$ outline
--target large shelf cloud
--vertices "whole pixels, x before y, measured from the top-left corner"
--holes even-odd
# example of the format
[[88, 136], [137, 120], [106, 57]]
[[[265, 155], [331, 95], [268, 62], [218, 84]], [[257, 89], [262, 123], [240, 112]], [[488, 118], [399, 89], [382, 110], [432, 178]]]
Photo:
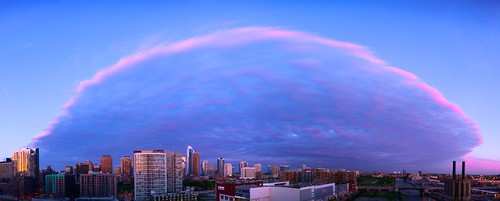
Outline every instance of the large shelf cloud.
[[223, 31], [182, 41], [168, 46], [159, 47], [124, 58], [114, 65], [99, 72], [92, 78], [79, 84], [74, 96], [63, 108], [63, 112], [50, 124], [45, 132], [35, 137], [32, 143], [42, 149], [43, 160], [50, 164], [62, 163], [61, 158], [71, 164], [109, 153], [117, 157], [130, 154], [135, 149], [154, 149], [183, 150], [189, 144], [200, 150], [203, 159], [214, 159], [218, 157], [271, 164], [294, 164], [303, 163], [328, 167], [339, 167], [372, 170], [385, 170], [397, 168], [421, 168], [438, 166], [468, 153], [482, 141], [476, 124], [458, 107], [445, 99], [443, 95], [411, 73], [388, 65], [383, 61], [373, 56], [366, 47], [333, 40], [295, 31], [270, 27], [249, 27]]

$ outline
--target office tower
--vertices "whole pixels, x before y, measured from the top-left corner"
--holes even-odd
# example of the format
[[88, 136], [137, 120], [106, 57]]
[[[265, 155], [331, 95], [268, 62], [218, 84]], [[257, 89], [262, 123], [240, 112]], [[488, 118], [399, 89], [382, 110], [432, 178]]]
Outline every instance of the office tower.
[[299, 166], [299, 170], [302, 170], [300, 171], [305, 170], [306, 170], [307, 166], [306, 164], [300, 164]]
[[37, 148], [29, 149], [31, 148], [23, 148], [13, 153], [12, 162], [13, 160], [16, 164], [16, 174], [19, 176], [28, 176], [34, 178], [35, 180], [38, 179], [39, 169], [39, 149]]
[[272, 165], [267, 165], [267, 173], [268, 175], [272, 175]]
[[66, 166], [65, 169], [65, 174], [74, 174], [74, 170], [73, 166]]
[[238, 170], [241, 176], [242, 168], [244, 167], [248, 167], [248, 162], [246, 161], [241, 161], [239, 164], [239, 169]]
[[124, 183], [129, 184], [132, 182], [132, 159], [129, 157], [131, 156], [125, 156], [121, 158], [120, 162], [121, 162], [120, 166], [121, 168], [121, 172], [120, 170], [122, 180]]
[[241, 168], [240, 178], [243, 179], [255, 179], [256, 177], [256, 169], [253, 167], [245, 167]]
[[225, 175], [224, 174], [224, 159], [222, 158], [218, 158], [217, 161], [217, 173], [221, 176]]
[[224, 172], [223, 176], [226, 177], [231, 177], [233, 174], [232, 170], [233, 170], [232, 164], [228, 163], [225, 163], [224, 166]]
[[192, 176], [193, 174], [193, 153], [195, 152], [193, 148], [190, 146], [187, 147], [186, 160], [186, 176]]
[[262, 172], [262, 165], [260, 164], [254, 164], [254, 167], [256, 171], [256, 173], [258, 173]]
[[215, 165], [211, 163], [208, 163], [207, 168], [207, 175], [205, 176], [214, 177], [215, 177]]
[[52, 197], [59, 198], [71, 198], [76, 195], [75, 194], [74, 190], [75, 182], [75, 175], [67, 174], [55, 174], [51, 175], [46, 175], [45, 178], [45, 193], [50, 196]]
[[164, 150], [144, 150], [140, 151], [134, 151], [134, 177], [135, 199], [136, 201], [149, 200], [153, 196], [158, 196], [165, 195], [167, 191], [167, 155]]
[[113, 168], [112, 157], [109, 155], [103, 155], [101, 158], [101, 172], [105, 174], [112, 174], [113, 172]]
[[167, 193], [177, 193], [181, 191], [182, 191], [183, 173], [183, 157], [181, 153], [177, 152], [170, 151], [166, 151], [167, 157]]
[[108, 173], [106, 174], [90, 173], [92, 174], [84, 174], [80, 175], [80, 197], [90, 197], [97, 198], [110, 197], [114, 197], [118, 196], [117, 191], [117, 175]]
[[200, 175], [200, 157], [199, 152], [195, 151], [193, 154], [192, 167], [193, 170], [192, 175], [196, 177], [199, 177]]

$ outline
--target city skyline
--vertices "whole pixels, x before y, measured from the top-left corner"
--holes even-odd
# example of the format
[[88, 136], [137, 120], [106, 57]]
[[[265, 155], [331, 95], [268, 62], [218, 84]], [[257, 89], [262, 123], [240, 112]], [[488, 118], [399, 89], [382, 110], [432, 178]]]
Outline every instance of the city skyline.
[[495, 121], [500, 113], [496, 103], [500, 100], [498, 88], [499, 60], [495, 55], [500, 45], [495, 36], [500, 33], [498, 13], [494, 13], [493, 2], [463, 2], [457, 5], [447, 1], [436, 3], [399, 2], [361, 3], [322, 2], [317, 5], [295, 2], [285, 6], [276, 3], [244, 2], [232, 4], [230, 9], [206, 2], [169, 4], [164, 2], [142, 4], [109, 2], [101, 4], [78, 2], [0, 3], [0, 27], [7, 27], [0, 51], [1, 68], [0, 83], [0, 131], [2, 135], [0, 158], [10, 157], [13, 151], [25, 146], [40, 147], [41, 165], [67, 166], [57, 155], [73, 164], [87, 160], [97, 161], [105, 153], [116, 159], [130, 154], [131, 150], [157, 149], [183, 151], [189, 144], [200, 151], [200, 161], [209, 159], [211, 163], [220, 156], [237, 168], [239, 160], [265, 164], [271, 162], [296, 166], [302, 163], [367, 171], [396, 171], [404, 169], [411, 171], [446, 172], [448, 161], [467, 160], [472, 173], [499, 174], [500, 158], [496, 144], [500, 139]]

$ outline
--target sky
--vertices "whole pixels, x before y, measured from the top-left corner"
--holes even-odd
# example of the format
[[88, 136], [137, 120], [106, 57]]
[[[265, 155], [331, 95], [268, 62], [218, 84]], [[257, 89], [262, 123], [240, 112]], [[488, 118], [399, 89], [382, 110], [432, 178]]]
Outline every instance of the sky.
[[500, 170], [499, 127], [496, 122], [500, 113], [499, 65], [500, 39], [500, 6], [495, 1], [442, 1], [438, 3], [429, 1], [402, 2], [392, 1], [320, 1], [315, 4], [304, 2], [273, 2], [255, 1], [227, 2], [191, 1], [187, 2], [153, 1], [148, 2], [120, 1], [54, 1], [44, 2], [22, 1], [0, 1], [0, 158], [10, 157], [13, 151], [26, 146], [40, 146], [42, 168], [49, 164], [57, 169], [86, 160], [99, 161], [100, 155], [111, 154], [116, 163], [121, 156], [130, 155], [134, 149], [164, 149], [184, 152], [189, 144], [200, 152], [201, 158], [213, 162], [220, 156], [233, 163], [243, 159], [252, 163], [322, 166], [370, 171], [408, 171], [449, 172], [451, 160], [467, 160], [470, 173], [498, 174]]

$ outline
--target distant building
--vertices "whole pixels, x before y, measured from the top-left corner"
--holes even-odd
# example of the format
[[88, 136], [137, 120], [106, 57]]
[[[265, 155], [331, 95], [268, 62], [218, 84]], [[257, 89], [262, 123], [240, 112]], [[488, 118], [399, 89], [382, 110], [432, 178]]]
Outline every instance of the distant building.
[[209, 162], [207, 161], [209, 160], [203, 160], [201, 164], [202, 174], [202, 176], [208, 176], [208, 172], [207, 171]]
[[120, 166], [121, 170], [120, 172], [122, 180], [125, 184], [130, 184], [132, 181], [132, 174], [133, 176], [132, 167], [132, 159], [129, 157], [131, 156], [125, 156], [121, 158], [120, 163], [121, 161]]
[[191, 146], [188, 146], [186, 152], [186, 176], [192, 176], [193, 174], [193, 155], [195, 151]]
[[113, 172], [115, 174], [120, 177], [121, 177], [121, 167], [119, 166], [115, 166]]
[[242, 161], [239, 163], [239, 167], [238, 171], [240, 174], [241, 176], [242, 170], [243, 167], [248, 167], [248, 162], [246, 161]]
[[272, 167], [272, 177], [274, 178], [278, 178], [279, 176], [279, 169], [280, 171], [279, 166], [275, 165], [273, 166]]
[[75, 181], [76, 183], [75, 175], [65, 174], [55, 174], [51, 175], [46, 175], [45, 178], [45, 193], [50, 196], [52, 197], [59, 198], [74, 198], [75, 193], [74, 191]]
[[101, 171], [101, 166], [98, 164], [94, 164], [92, 170], [92, 172], [95, 172], [100, 173]]
[[77, 183], [79, 183], [79, 175], [84, 174], [88, 174], [89, 172], [93, 171], [93, 167], [94, 167], [93, 163], [89, 161], [85, 161], [84, 163], [77, 163], [75, 166], [75, 172]]
[[217, 161], [217, 170], [216, 172], [222, 177], [224, 174], [224, 165], [225, 163], [223, 158], [218, 158]]
[[167, 193], [177, 193], [181, 191], [182, 191], [183, 173], [183, 163], [182, 159], [183, 157], [181, 153], [177, 152], [170, 151], [166, 151], [167, 160]]
[[212, 163], [208, 163], [207, 168], [207, 174], [209, 175], [205, 175], [213, 178], [215, 177], [215, 165]]
[[233, 169], [232, 164], [228, 163], [225, 163], [224, 166], [224, 172], [223, 176], [226, 177], [231, 177], [233, 175], [233, 171], [232, 171]]
[[260, 164], [254, 164], [253, 168], [254, 167], [256, 171], [256, 173], [258, 173], [262, 172], [262, 165]]
[[101, 158], [100, 162], [101, 162], [101, 172], [105, 174], [112, 174], [113, 172], [113, 166], [112, 157], [109, 155], [103, 155]]
[[289, 165], [280, 165], [280, 172], [285, 172], [290, 170], [290, 169]]
[[193, 173], [192, 171], [192, 176], [197, 177], [201, 176], [200, 175], [200, 157], [199, 152], [195, 151], [192, 156], [193, 160], [192, 158], [192, 167]]
[[103, 197], [118, 197], [117, 188], [117, 175], [113, 174], [103, 173], [100, 174], [96, 173], [90, 174], [80, 174], [80, 197], [90, 197], [94, 198]]
[[66, 166], [65, 169], [65, 174], [74, 174], [74, 170], [73, 166]]
[[241, 169], [240, 178], [243, 179], [255, 179], [256, 177], [256, 169], [253, 167], [244, 167]]
[[161, 196], [166, 195], [167, 191], [167, 155], [164, 150], [145, 150], [141, 151], [134, 151], [134, 177], [135, 199], [136, 201], [149, 200], [154, 196]]
[[287, 172], [280, 172], [279, 175], [279, 180], [282, 181], [288, 181], [293, 184], [302, 182], [302, 177], [301, 179], [302, 171], [289, 171]]

